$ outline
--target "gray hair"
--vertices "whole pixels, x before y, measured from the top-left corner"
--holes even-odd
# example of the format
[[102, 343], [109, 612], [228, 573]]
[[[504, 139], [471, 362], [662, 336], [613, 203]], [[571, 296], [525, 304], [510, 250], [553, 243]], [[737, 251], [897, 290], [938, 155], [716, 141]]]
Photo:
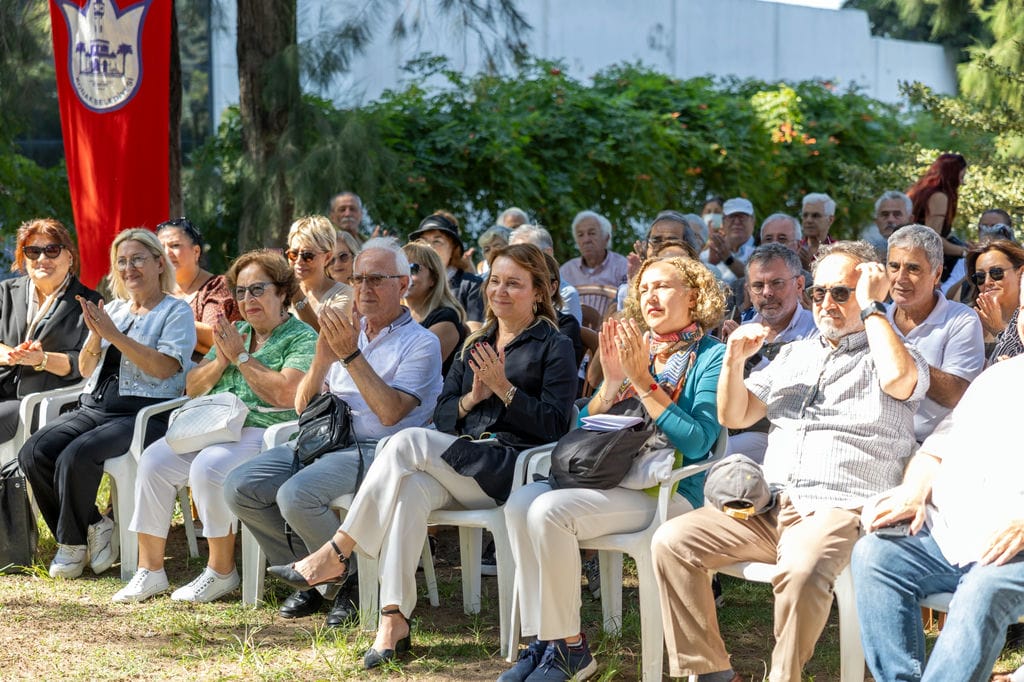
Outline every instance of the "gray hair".
[[500, 239], [507, 243], [510, 239], [511, 231], [510, 229], [501, 225], [495, 225], [482, 232], [476, 242], [482, 247], [495, 239]]
[[869, 242], [862, 240], [855, 241], [839, 241], [828, 244], [822, 244], [817, 251], [812, 274], [816, 274], [817, 268], [826, 257], [833, 255], [844, 255], [853, 259], [860, 263], [879, 262], [877, 250]]
[[896, 190], [891, 190], [883, 193], [876, 201], [874, 207], [875, 214], [877, 214], [883, 201], [897, 200], [902, 201], [904, 205], [906, 213], [908, 217], [912, 214], [913, 210], [912, 200], [904, 193]]
[[372, 250], [384, 251], [392, 254], [398, 275], [410, 276], [410, 267], [408, 259], [402, 247], [396, 238], [392, 237], [377, 237], [368, 240], [363, 245], [359, 255], [361, 256]]
[[700, 239], [700, 245], [693, 244], [699, 254], [703, 250], [704, 244], [708, 243], [709, 227], [701, 216], [693, 213], [683, 214], [693, 229], [694, 227], [695, 236]]
[[589, 219], [594, 219], [599, 223], [602, 233], [606, 238], [610, 238], [612, 227], [610, 221], [605, 217], [593, 211], [585, 210], [576, 214], [572, 222], [571, 227], [575, 240], [575, 229], [578, 224], [584, 220]]
[[750, 266], [755, 263], [765, 267], [773, 260], [782, 260], [793, 276], [801, 275], [803, 271], [800, 259], [796, 252], [779, 243], [767, 243], [759, 246], [752, 252], [746, 264], [745, 273], [749, 279]]
[[809, 193], [803, 197], [802, 203], [802, 207], [806, 207], [807, 203], [815, 203], [822, 202], [824, 205], [823, 209], [825, 215], [834, 216], [836, 207], [836, 203], [828, 194], [822, 193]]
[[800, 221], [791, 215], [782, 212], [778, 212], [772, 214], [765, 218], [760, 227], [759, 234], [763, 234], [765, 226], [771, 222], [779, 220], [786, 220], [790, 222], [793, 228], [794, 241], [800, 241], [802, 238], [802, 229]]
[[894, 247], [909, 249], [918, 248], [923, 250], [933, 272], [937, 272], [943, 264], [943, 245], [942, 238], [932, 228], [918, 224], [912, 224], [897, 229], [888, 239], [888, 248], [890, 252]]
[[523, 210], [514, 206], [506, 209], [499, 215], [496, 221], [499, 225], [502, 225], [507, 217], [515, 217], [521, 219], [522, 223], [529, 223], [529, 215]]
[[531, 244], [544, 251], [551, 249], [553, 251], [553, 239], [549, 231], [539, 224], [524, 224], [513, 230], [509, 239], [509, 244], [518, 243], [524, 243]]
[[334, 203], [338, 198], [350, 196], [354, 198], [361, 211], [363, 210], [363, 203], [360, 197], [355, 192], [349, 191], [343, 191], [332, 196], [328, 204], [328, 210], [332, 209]]

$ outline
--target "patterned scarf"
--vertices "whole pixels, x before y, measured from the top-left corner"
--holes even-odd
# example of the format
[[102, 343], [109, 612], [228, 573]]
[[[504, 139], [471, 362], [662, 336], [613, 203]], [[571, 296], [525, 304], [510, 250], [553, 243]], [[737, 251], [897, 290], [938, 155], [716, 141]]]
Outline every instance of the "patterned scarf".
[[[696, 359], [696, 347], [704, 335], [695, 322], [678, 332], [662, 335], [650, 332], [650, 370], [657, 383], [675, 401], [685, 384], [686, 378]], [[634, 396], [638, 396], [638, 392], [627, 378], [619, 388], [614, 401], [616, 403]], [[665, 355], [668, 351], [672, 353], [660, 372], [654, 372], [654, 357]]]

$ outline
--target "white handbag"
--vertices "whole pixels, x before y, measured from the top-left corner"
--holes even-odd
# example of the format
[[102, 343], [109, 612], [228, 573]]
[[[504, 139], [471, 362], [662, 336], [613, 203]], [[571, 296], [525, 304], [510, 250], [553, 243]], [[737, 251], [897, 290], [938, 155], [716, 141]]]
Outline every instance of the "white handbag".
[[249, 413], [249, 409], [235, 394], [224, 392], [192, 399], [171, 413], [165, 438], [169, 447], [177, 454], [195, 452], [214, 444], [239, 441], [244, 423]]

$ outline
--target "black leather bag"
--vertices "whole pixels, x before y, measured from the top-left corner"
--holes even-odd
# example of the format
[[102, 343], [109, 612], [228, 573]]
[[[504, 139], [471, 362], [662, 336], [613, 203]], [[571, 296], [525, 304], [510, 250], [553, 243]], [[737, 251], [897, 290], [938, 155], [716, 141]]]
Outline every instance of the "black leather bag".
[[299, 431], [295, 443], [296, 461], [302, 466], [307, 466], [324, 454], [352, 446], [356, 441], [352, 426], [351, 409], [345, 400], [329, 392], [325, 392], [312, 399], [303, 411], [298, 420]]
[[13, 460], [0, 469], [0, 574], [20, 572], [25, 568], [32, 565], [38, 540], [38, 534], [35, 519], [29, 499], [26, 480], [19, 470], [17, 461]]
[[642, 417], [644, 422], [628, 428], [604, 432], [576, 429], [568, 433], [559, 440], [552, 453], [549, 480], [553, 489], [574, 488], [609, 489], [618, 485], [630, 469], [635, 458], [642, 452], [645, 445], [657, 431], [637, 398], [630, 398], [612, 406], [608, 413]]

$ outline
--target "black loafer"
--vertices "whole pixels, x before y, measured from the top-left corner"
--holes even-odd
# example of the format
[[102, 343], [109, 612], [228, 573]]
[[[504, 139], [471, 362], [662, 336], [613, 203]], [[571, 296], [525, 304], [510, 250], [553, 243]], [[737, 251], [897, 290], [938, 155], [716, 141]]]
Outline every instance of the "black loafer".
[[359, 617], [358, 602], [358, 597], [345, 585], [336, 596], [325, 620], [325, 626], [329, 628], [339, 627], [352, 624]]
[[297, 591], [288, 597], [282, 604], [279, 610], [280, 615], [284, 618], [299, 618], [308, 616], [320, 610], [325, 601], [323, 597], [317, 589], [310, 589], [309, 590]]

